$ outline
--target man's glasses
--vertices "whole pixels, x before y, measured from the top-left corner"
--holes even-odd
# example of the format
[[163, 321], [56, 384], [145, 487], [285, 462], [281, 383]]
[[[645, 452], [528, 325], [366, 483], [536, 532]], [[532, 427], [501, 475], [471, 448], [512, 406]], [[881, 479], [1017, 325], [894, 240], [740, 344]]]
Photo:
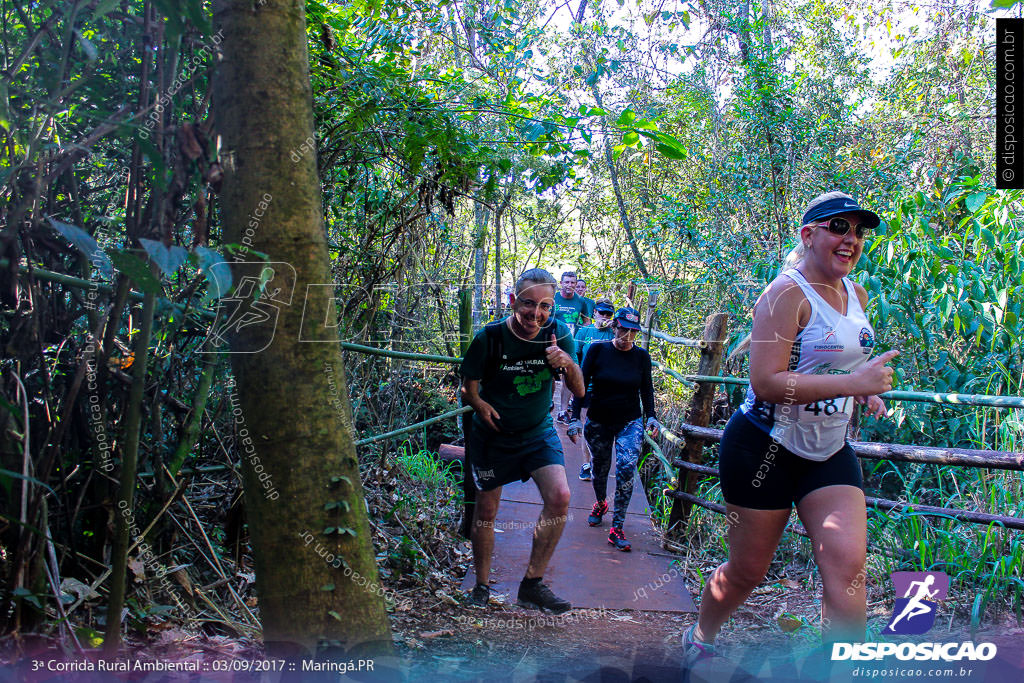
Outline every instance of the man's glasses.
[[816, 226], [824, 227], [831, 233], [838, 236], [845, 236], [850, 232], [851, 228], [855, 229], [855, 236], [859, 239], [863, 239], [869, 229], [865, 224], [860, 224], [853, 226], [847, 219], [839, 217], [834, 217], [825, 222], [812, 224]]
[[530, 310], [539, 307], [541, 311], [547, 312], [551, 312], [553, 308], [553, 304], [546, 302], [539, 303], [532, 300], [522, 298], [517, 300], [522, 308]]

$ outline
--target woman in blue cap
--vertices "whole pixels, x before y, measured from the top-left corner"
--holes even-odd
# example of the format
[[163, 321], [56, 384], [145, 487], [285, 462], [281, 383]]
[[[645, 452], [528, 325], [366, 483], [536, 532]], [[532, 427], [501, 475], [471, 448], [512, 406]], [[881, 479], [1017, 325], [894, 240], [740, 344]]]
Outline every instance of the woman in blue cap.
[[575, 444], [581, 429], [593, 454], [593, 485], [597, 500], [588, 519], [590, 526], [599, 526], [608, 510], [607, 485], [613, 442], [616, 456], [616, 484], [613, 519], [607, 541], [621, 551], [631, 551], [631, 546], [624, 536], [623, 527], [633, 488], [634, 474], [643, 442], [644, 421], [652, 436], [656, 436], [661, 427], [655, 416], [651, 362], [648, 352], [633, 343], [640, 328], [640, 315], [633, 307], [623, 307], [616, 312], [612, 322], [614, 337], [609, 341], [598, 341], [591, 344], [583, 361], [582, 371], [585, 385], [593, 387], [586, 426], [582, 428], [579, 419], [583, 401], [575, 398], [572, 407], [572, 420], [566, 433]]
[[866, 231], [878, 227], [879, 217], [842, 192], [831, 192], [815, 198], [805, 209], [799, 234], [800, 241], [786, 261], [783, 272], [768, 286], [755, 305], [750, 346], [750, 386], [745, 402], [726, 425], [720, 448], [720, 481], [729, 519], [729, 559], [712, 573], [704, 588], [697, 622], [683, 634], [684, 661], [687, 666], [714, 653], [713, 641], [724, 623], [765, 577], [794, 504], [810, 539], [823, 584], [822, 621], [826, 640], [863, 641], [866, 618], [865, 578], [866, 544], [866, 512], [860, 465], [845, 436], [855, 404], [863, 404], [877, 419], [885, 414], [885, 405], [877, 395], [891, 389], [893, 370], [885, 365], [898, 353], [893, 350], [869, 360], [874, 344], [874, 331], [864, 313], [868, 298], [865, 289], [848, 279], [862, 253]]

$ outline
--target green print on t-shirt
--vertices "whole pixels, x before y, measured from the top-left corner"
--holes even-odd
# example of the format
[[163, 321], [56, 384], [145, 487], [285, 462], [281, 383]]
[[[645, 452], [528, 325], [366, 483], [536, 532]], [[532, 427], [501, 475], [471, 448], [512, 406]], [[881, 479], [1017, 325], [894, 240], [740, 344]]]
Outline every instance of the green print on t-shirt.
[[512, 380], [519, 395], [524, 396], [540, 390], [544, 382], [552, 377], [550, 370], [546, 368], [534, 375], [517, 376]]

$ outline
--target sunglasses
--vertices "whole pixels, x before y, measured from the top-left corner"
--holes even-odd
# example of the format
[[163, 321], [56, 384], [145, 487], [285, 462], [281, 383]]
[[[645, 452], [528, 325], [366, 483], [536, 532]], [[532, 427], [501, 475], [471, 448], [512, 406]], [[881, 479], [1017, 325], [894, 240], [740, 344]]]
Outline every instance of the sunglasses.
[[851, 228], [855, 229], [855, 236], [859, 239], [863, 239], [870, 228], [864, 224], [860, 224], [853, 226], [847, 219], [839, 217], [834, 217], [825, 222], [812, 224], [816, 226], [824, 227], [831, 233], [838, 236], [845, 236], [850, 232]]

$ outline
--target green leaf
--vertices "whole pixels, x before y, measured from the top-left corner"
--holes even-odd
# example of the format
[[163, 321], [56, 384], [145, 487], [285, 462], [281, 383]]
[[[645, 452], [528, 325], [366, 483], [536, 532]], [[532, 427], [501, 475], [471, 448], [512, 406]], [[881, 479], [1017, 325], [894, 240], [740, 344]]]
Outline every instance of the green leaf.
[[28, 589], [24, 587], [18, 587], [12, 591], [12, 595], [17, 598], [20, 598], [33, 605], [38, 609], [42, 609], [42, 605], [37, 596]]
[[94, 22], [98, 22], [101, 18], [120, 5], [121, 0], [101, 0], [93, 11], [91, 21]]
[[341, 475], [337, 475], [330, 478], [331, 483], [336, 483], [343, 482], [352, 487], [352, 481], [347, 476]]
[[965, 204], [968, 210], [972, 213], [976, 213], [984, 204], [987, 198], [987, 194], [983, 192], [979, 192], [969, 195], [965, 201]]
[[662, 155], [671, 159], [682, 160], [686, 160], [686, 154], [681, 150], [663, 143], [658, 143], [656, 147], [657, 151], [662, 154]]
[[996, 244], [996, 238], [992, 231], [987, 228], [981, 228], [981, 232], [983, 240], [990, 248], [994, 248]]
[[30, 476], [26, 476], [16, 472], [5, 469], [0, 469], [0, 481], [4, 486], [5, 489], [9, 490], [9, 479], [20, 479], [41, 487], [45, 489], [55, 496], [57, 495], [55, 491], [43, 482]]
[[227, 294], [232, 284], [232, 277], [229, 265], [218, 251], [197, 245], [194, 250], [198, 257], [200, 267], [210, 286], [209, 293], [213, 298], [219, 298]]
[[335, 584], [331, 583], [321, 586], [320, 589], [322, 591], [334, 591], [335, 589]]
[[167, 247], [160, 241], [140, 238], [139, 241], [150, 257], [165, 275], [170, 276], [174, 275], [177, 271], [184, 263], [188, 256], [188, 252], [180, 246], [174, 245]]
[[103, 276], [108, 278], [112, 277], [111, 262], [107, 255], [99, 246], [94, 238], [82, 228], [62, 222], [51, 217], [47, 218], [53, 228], [79, 250], [89, 260], [91, 265], [97, 268]]
[[343, 622], [341, 615], [337, 612], [333, 610], [329, 610], [328, 613], [330, 616], [334, 618], [340, 622]]
[[636, 145], [639, 141], [639, 135], [636, 131], [631, 131], [623, 136], [623, 145], [631, 147]]
[[636, 114], [630, 109], [625, 109], [622, 113], [617, 119], [616, 124], [622, 126], [627, 126], [631, 125], [636, 118]]
[[347, 534], [352, 535], [350, 536], [357, 537], [357, 532], [350, 528], [344, 527], [340, 527], [337, 529], [337, 533], [342, 535]]
[[111, 250], [108, 255], [114, 267], [132, 280], [136, 287], [144, 292], [159, 295], [163, 292], [162, 285], [153, 274], [146, 262], [134, 254], [127, 251], [117, 250]]
[[95, 61], [98, 57], [98, 52], [95, 46], [77, 30], [73, 31], [77, 38], [82, 49], [85, 54], [88, 61], [91, 62]]

